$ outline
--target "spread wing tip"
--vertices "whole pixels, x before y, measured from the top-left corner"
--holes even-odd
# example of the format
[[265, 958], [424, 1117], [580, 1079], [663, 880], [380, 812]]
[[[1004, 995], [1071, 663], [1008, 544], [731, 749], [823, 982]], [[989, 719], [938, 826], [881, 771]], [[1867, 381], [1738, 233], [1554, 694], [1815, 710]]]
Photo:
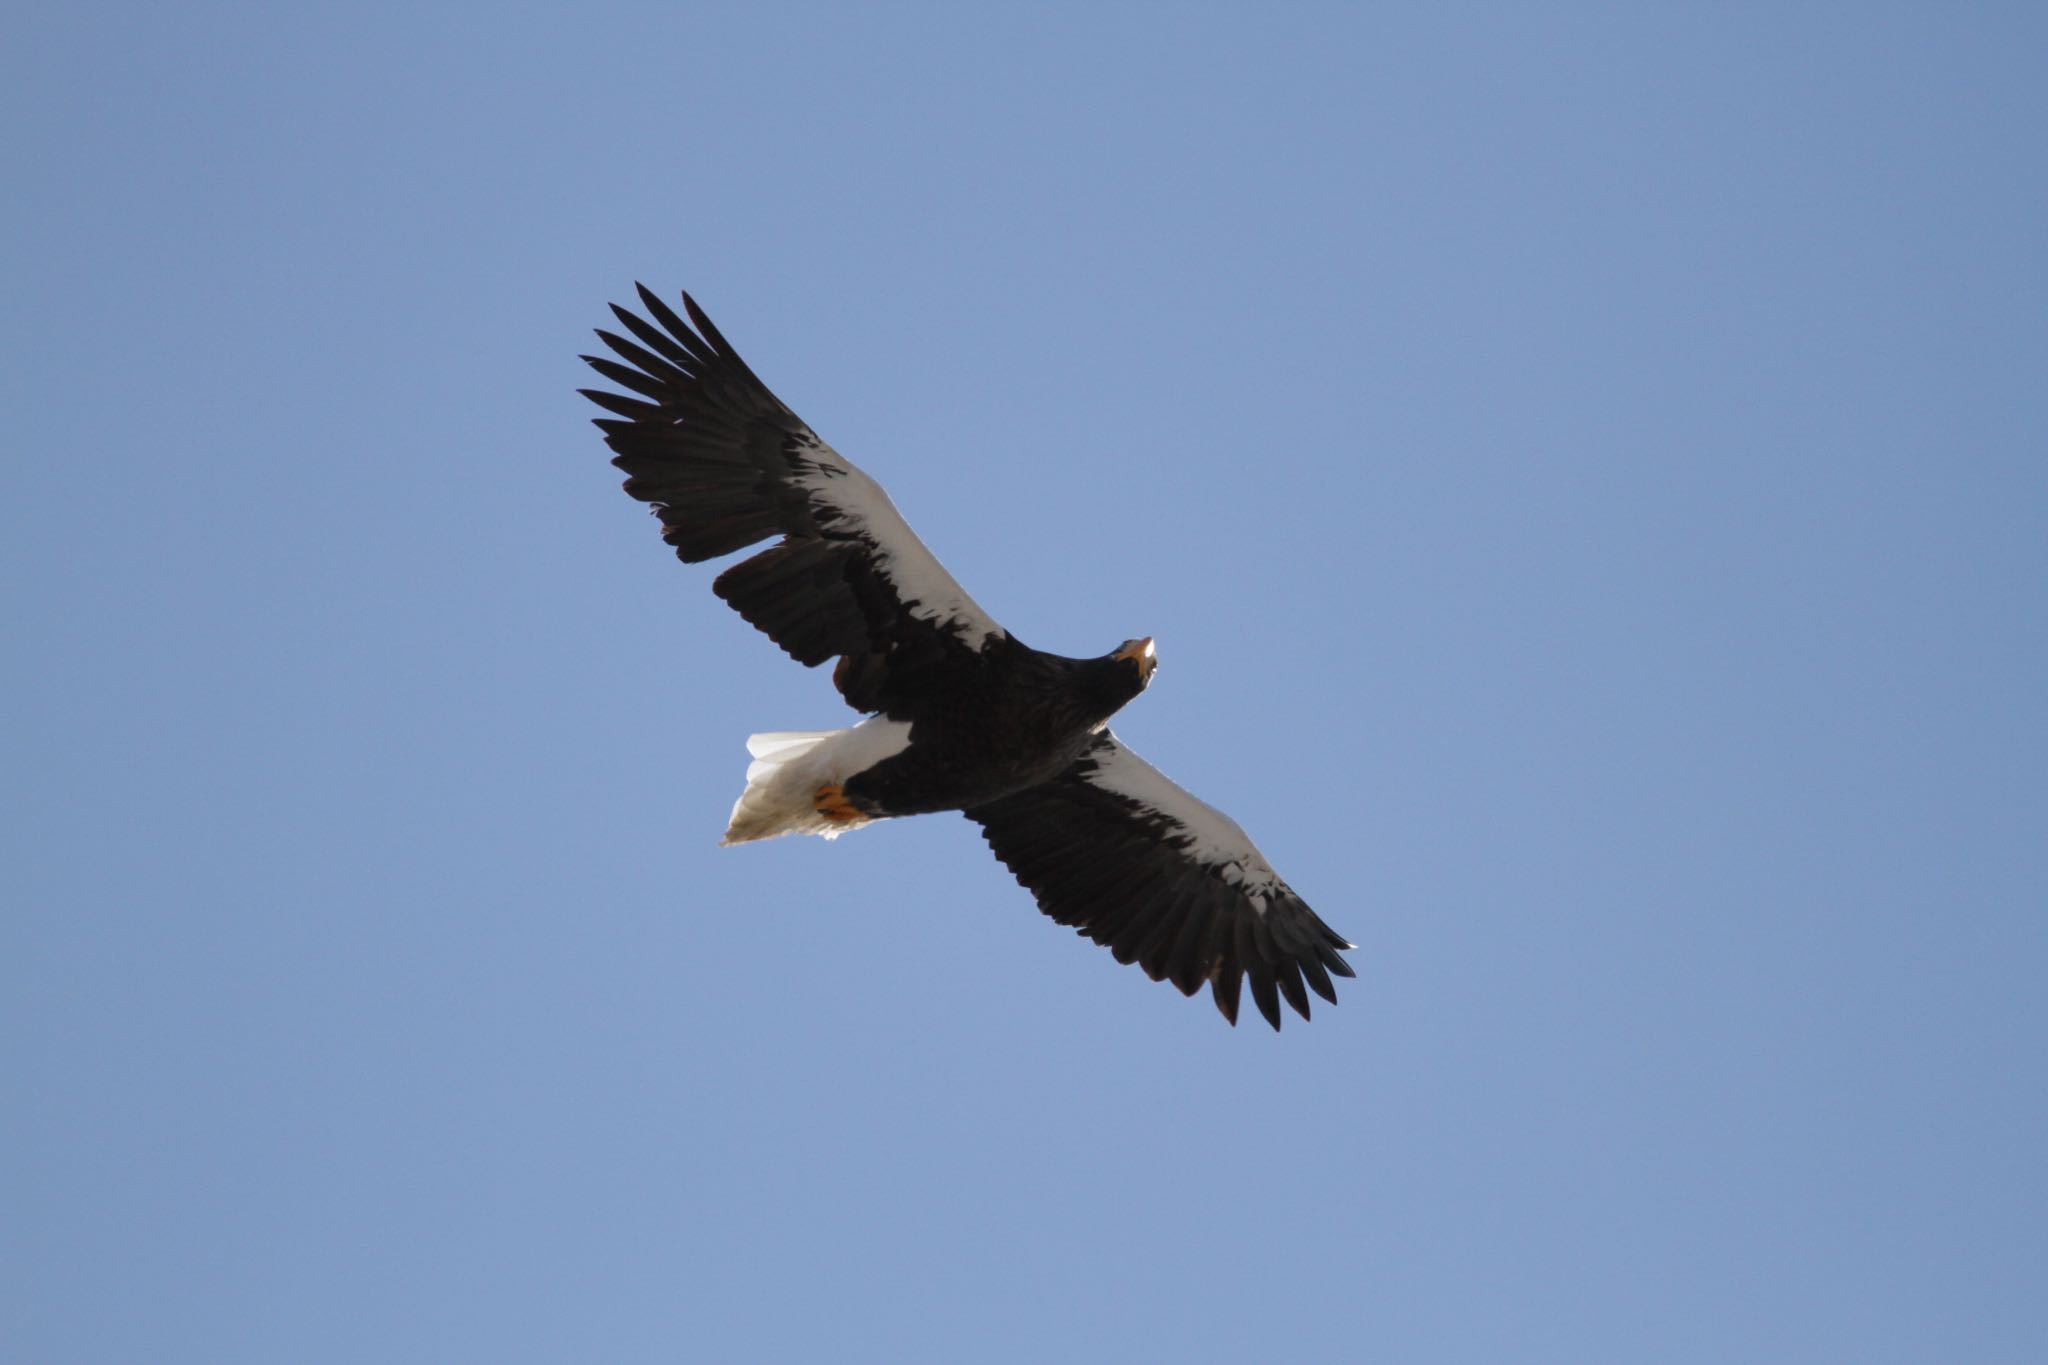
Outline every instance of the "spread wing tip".
[[1108, 736], [1057, 779], [969, 810], [996, 855], [1033, 894], [1044, 914], [1110, 949], [1117, 962], [1138, 964], [1153, 980], [1165, 980], [1190, 996], [1207, 981], [1219, 1013], [1235, 1027], [1246, 979], [1258, 1014], [1277, 1032], [1282, 1026], [1282, 1002], [1305, 1021], [1312, 1017], [1311, 993], [1336, 1004], [1333, 976], [1356, 977], [1338, 951], [1354, 946], [1326, 925], [1273, 871], [1237, 826], [1157, 773]]

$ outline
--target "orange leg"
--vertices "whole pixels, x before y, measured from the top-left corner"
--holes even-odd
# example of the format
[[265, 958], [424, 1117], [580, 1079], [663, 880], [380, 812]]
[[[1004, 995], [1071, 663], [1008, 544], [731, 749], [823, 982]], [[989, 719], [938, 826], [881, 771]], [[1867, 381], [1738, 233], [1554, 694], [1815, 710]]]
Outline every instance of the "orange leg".
[[818, 788], [814, 794], [814, 809], [827, 820], [836, 823], [847, 823], [867, 819], [866, 815], [846, 799], [841, 783], [829, 783]]

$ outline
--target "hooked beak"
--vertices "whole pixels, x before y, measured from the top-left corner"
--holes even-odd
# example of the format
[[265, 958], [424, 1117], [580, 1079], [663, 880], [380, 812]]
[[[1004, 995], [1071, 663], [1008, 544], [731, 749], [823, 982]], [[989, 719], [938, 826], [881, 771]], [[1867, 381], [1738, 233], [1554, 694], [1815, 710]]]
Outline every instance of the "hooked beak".
[[1112, 657], [1121, 660], [1132, 660], [1137, 664], [1141, 683], [1148, 683], [1156, 666], [1156, 653], [1152, 636], [1128, 641], [1115, 652]]

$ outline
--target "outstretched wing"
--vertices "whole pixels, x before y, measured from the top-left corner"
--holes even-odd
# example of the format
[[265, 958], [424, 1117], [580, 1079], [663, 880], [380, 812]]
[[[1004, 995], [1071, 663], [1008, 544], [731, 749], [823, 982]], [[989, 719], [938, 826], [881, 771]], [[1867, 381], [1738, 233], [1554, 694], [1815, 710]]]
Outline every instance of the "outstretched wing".
[[864, 711], [889, 710], [950, 686], [1008, 637], [916, 537], [879, 485], [824, 442], [762, 383], [686, 293], [687, 323], [643, 285], [638, 293], [652, 323], [615, 304], [612, 311], [636, 341], [600, 329], [596, 335], [620, 358], [582, 357], [599, 373], [631, 394], [581, 390], [613, 416], [597, 419], [631, 496], [652, 504], [663, 525], [663, 537], [685, 562], [707, 561], [779, 535], [778, 543], [724, 571], [713, 590], [806, 667], [840, 656], [834, 681], [851, 706]]
[[1235, 1024], [1242, 980], [1248, 977], [1256, 1007], [1278, 1031], [1281, 996], [1305, 1019], [1310, 1015], [1306, 986], [1334, 1004], [1331, 975], [1355, 975], [1338, 951], [1352, 946], [1333, 931], [1282, 880], [1236, 823], [1178, 786], [1105, 731], [1081, 757], [1056, 779], [968, 810], [999, 859], [1033, 892], [1043, 913], [1110, 948], [1120, 963], [1136, 962], [1155, 980], [1165, 979], [1190, 996], [1208, 981], [1219, 1010]]

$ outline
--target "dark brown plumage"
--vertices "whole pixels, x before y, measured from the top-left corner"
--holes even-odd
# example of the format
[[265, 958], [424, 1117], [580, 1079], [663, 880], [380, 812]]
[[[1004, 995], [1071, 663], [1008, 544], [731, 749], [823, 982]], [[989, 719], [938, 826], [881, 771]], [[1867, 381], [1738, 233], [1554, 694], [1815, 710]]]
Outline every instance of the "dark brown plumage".
[[1331, 975], [1353, 975], [1338, 951], [1348, 947], [1284, 882], [1235, 823], [1185, 792], [1116, 740], [1106, 722], [1153, 680], [1155, 654], [1150, 639], [1129, 640], [1104, 656], [1074, 659], [1021, 644], [965, 593], [903, 521], [879, 486], [825, 443], [763, 384], [686, 294], [683, 318], [642, 286], [646, 319], [614, 306], [623, 334], [597, 333], [616, 357], [583, 357], [598, 373], [627, 392], [582, 391], [609, 414], [597, 421], [633, 496], [654, 506], [666, 540], [686, 563], [710, 560], [776, 540], [718, 575], [713, 590], [792, 657], [810, 667], [836, 658], [832, 681], [848, 704], [870, 717], [847, 731], [758, 734], [748, 741], [755, 760], [726, 836], [733, 843], [802, 831], [832, 837], [875, 820], [948, 809], [963, 810], [1047, 914], [1190, 995], [1208, 983], [1220, 1011], [1234, 1024], [1244, 980], [1262, 1016], [1278, 1029], [1281, 999], [1308, 1018], [1308, 991], [1335, 1001]]

